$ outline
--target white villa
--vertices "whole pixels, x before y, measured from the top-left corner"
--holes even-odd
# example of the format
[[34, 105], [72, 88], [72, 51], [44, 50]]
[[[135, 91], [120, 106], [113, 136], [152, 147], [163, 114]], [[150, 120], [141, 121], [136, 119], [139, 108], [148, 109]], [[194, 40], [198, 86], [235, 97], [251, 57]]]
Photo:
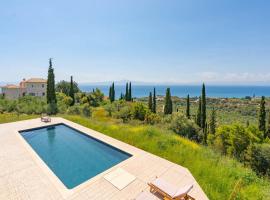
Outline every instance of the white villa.
[[12, 99], [16, 99], [23, 96], [27, 95], [34, 96], [45, 97], [46, 95], [47, 84], [47, 80], [46, 79], [38, 78], [31, 78], [27, 80], [25, 79], [22, 80], [19, 85], [15, 85], [11, 84], [4, 86], [0, 87], [2, 88], [2, 94], [3, 94], [5, 98]]

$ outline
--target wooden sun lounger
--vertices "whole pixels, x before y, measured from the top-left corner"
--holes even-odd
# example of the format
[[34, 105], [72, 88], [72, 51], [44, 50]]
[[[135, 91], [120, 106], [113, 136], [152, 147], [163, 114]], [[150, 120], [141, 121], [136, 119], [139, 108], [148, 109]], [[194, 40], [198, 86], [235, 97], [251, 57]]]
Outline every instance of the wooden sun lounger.
[[157, 179], [151, 183], [147, 183], [150, 187], [150, 192], [155, 193], [157, 193], [164, 197], [164, 200], [194, 200], [196, 199], [188, 195], [188, 193], [193, 187], [193, 185], [188, 185], [184, 187], [180, 188], [176, 188], [176, 187], [168, 183], [162, 179], [160, 178]]
[[44, 122], [51, 122], [51, 118], [48, 116], [41, 116], [41, 121]]

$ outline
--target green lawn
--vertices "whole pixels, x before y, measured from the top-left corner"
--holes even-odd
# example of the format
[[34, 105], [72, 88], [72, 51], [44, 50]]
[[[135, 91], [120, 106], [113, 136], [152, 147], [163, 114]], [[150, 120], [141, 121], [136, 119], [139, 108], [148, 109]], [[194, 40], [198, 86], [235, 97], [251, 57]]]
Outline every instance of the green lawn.
[[31, 119], [39, 117], [38, 115], [33, 115], [21, 114], [19, 115], [15, 113], [3, 113], [5, 114], [0, 114], [0, 124], [2, 123], [6, 123], [18, 121], [23, 120]]
[[180, 137], [172, 132], [165, 130], [161, 130], [152, 126], [144, 125], [137, 125], [135, 126], [121, 123], [116, 120], [102, 117], [102, 119], [95, 120], [96, 116], [92, 119], [88, 119], [78, 116], [67, 116], [62, 116], [67, 119], [98, 131], [117, 139], [152, 153], [188, 168], [199, 183], [210, 199], [218, 199], [222, 200], [231, 199], [262, 199], [260, 200], [270, 199], [270, 182], [257, 177], [250, 169], [244, 167], [238, 162], [229, 158], [221, 156], [210, 149], [202, 146]]

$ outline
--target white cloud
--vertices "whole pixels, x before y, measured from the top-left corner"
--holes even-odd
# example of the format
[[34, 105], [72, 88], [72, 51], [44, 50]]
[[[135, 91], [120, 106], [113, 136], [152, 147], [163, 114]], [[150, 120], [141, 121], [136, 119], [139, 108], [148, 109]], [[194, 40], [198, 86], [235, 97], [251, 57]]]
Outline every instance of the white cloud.
[[270, 83], [270, 73], [264, 73], [266, 74], [260, 73], [248, 73], [250, 72], [236, 73], [231, 72], [227, 73], [209, 72], [203, 72], [197, 77], [202, 80], [200, 81], [219, 83], [261, 83], [266, 82]]

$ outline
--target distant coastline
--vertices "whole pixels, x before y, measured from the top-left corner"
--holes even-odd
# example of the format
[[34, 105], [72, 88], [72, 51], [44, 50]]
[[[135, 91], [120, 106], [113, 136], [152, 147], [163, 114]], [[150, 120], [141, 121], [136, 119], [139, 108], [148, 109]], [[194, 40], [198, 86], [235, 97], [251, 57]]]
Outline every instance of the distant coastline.
[[[263, 96], [270, 97], [270, 86], [252, 86], [245, 85], [241, 86], [237, 85], [233, 86], [219, 85], [206, 85], [206, 91], [208, 97], [225, 98], [243, 98], [247, 96], [254, 97], [252, 96], [258, 97]], [[171, 87], [171, 92], [173, 96], [184, 97], [188, 94], [192, 97], [196, 97], [200, 95], [201, 91], [201, 85], [132, 85], [133, 92], [133, 96], [139, 98], [148, 96], [155, 86], [158, 95], [165, 95], [165, 91], [167, 87]], [[98, 87], [105, 95], [108, 95], [109, 89], [109, 85], [91, 84], [79, 84], [80, 89], [84, 92], [89, 92]], [[115, 85], [116, 96], [119, 97], [121, 93], [125, 93], [125, 85]]]

